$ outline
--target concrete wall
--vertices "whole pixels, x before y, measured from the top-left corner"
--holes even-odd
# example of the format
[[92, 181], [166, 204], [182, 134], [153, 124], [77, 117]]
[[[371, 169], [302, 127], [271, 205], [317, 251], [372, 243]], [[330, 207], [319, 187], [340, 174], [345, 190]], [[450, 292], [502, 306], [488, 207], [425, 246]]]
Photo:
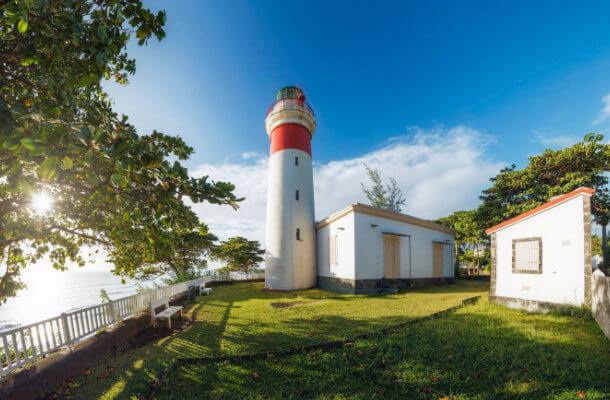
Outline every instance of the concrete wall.
[[[317, 250], [317, 270], [318, 276], [348, 279], [352, 280], [356, 278], [354, 266], [355, 264], [355, 256], [354, 239], [355, 235], [354, 222], [354, 213], [349, 213], [319, 229], [316, 234]], [[338, 251], [337, 264], [331, 264], [329, 252], [329, 239], [334, 234], [338, 234]]]
[[[305, 289], [314, 286], [316, 281], [315, 253], [314, 206], [314, 196], [311, 157], [306, 152], [296, 149], [284, 149], [271, 155], [269, 163], [269, 178], [267, 202], [266, 231], [266, 252], [265, 259], [266, 287], [279, 290]], [[300, 229], [301, 240], [296, 240], [296, 228]], [[299, 190], [299, 200], [296, 200], [296, 190]], [[295, 165], [295, 157], [298, 157], [298, 165]]]
[[406, 235], [400, 239], [401, 252], [401, 258], [400, 278], [406, 279], [433, 278], [433, 241], [448, 243], [444, 247], [444, 277], [453, 277], [453, 235], [448, 233], [438, 231], [402, 222], [361, 213], [355, 213], [356, 279], [382, 279], [384, 270], [383, 253], [383, 233]]
[[592, 283], [591, 304], [593, 315], [606, 336], [610, 339], [610, 277], [605, 276], [603, 272], [597, 269], [592, 275]]
[[[585, 304], [585, 280], [590, 279], [585, 274], [586, 251], [585, 247], [586, 217], [585, 208], [590, 199], [580, 195], [500, 230], [495, 233], [496, 249], [491, 253], [495, 256], [494, 269], [492, 279], [492, 295], [501, 298], [513, 298], [551, 303], [578, 305]], [[512, 239], [531, 238], [542, 237], [542, 274], [518, 273], [512, 271]]]

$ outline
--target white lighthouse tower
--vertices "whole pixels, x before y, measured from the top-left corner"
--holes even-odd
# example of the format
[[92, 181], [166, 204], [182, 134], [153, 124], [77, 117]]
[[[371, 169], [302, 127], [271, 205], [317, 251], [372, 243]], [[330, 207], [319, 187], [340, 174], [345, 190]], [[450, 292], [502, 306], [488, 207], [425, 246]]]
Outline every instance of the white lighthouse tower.
[[280, 90], [275, 101], [268, 111], [265, 122], [267, 133], [270, 139], [270, 155], [266, 223], [266, 250], [265, 285], [267, 289], [282, 290], [293, 290], [313, 287], [316, 282], [314, 212], [314, 200], [311, 146], [311, 141], [316, 125], [313, 111], [306, 101], [303, 91], [297, 87], [289, 86]]

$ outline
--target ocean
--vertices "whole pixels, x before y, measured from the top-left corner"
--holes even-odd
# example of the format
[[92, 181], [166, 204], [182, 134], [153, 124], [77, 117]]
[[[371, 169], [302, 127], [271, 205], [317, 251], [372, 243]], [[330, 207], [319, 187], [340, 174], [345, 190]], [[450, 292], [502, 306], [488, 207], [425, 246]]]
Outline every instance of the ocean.
[[[11, 298], [4, 304], [0, 305], [0, 331], [19, 325], [24, 325], [59, 315], [64, 312], [71, 310], [101, 303], [102, 299], [100, 294], [103, 288], [112, 300], [137, 293], [138, 283], [132, 280], [122, 283], [120, 278], [112, 274], [108, 269], [92, 268], [75, 268], [65, 271], [55, 271], [50, 266], [36, 265], [26, 269], [23, 278], [28, 287], [18, 292], [16, 297]], [[151, 287], [155, 281], [151, 280], [139, 283], [145, 287]]]

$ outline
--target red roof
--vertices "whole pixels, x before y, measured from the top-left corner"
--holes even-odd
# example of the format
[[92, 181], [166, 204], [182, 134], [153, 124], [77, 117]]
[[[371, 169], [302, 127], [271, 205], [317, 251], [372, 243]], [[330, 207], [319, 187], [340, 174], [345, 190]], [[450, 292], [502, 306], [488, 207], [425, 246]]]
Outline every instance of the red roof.
[[573, 191], [562, 195], [561, 195], [538, 207], [505, 221], [486, 230], [485, 233], [489, 235], [518, 222], [541, 212], [554, 206], [576, 197], [577, 196], [583, 194], [588, 195], [592, 195], [596, 192], [593, 188], [581, 187]]

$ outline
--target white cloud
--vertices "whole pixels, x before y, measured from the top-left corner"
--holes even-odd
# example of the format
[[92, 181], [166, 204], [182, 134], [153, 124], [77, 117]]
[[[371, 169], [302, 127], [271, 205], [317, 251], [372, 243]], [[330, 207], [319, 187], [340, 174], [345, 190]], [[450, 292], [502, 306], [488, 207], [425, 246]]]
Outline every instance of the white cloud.
[[[381, 170], [384, 178], [394, 177], [405, 194], [407, 202], [403, 212], [423, 218], [436, 218], [449, 214], [455, 210], [472, 208], [478, 204], [478, 197], [482, 189], [487, 186], [489, 178], [495, 175], [504, 164], [493, 160], [484, 153], [491, 138], [469, 127], [458, 126], [449, 129], [441, 128], [426, 130], [411, 128], [408, 135], [392, 139], [382, 148], [356, 158], [314, 164], [314, 175], [316, 216], [319, 220], [353, 202], [366, 202], [359, 183], [367, 181], [362, 161]], [[266, 155], [247, 153], [240, 161], [201, 165], [193, 172], [194, 176], [208, 175], [215, 180], [230, 181], [236, 185], [236, 193], [246, 198], [237, 212], [225, 206], [203, 205], [199, 204], [194, 206], [201, 219], [208, 224], [213, 232], [223, 239], [237, 234], [264, 242], [266, 202], [267, 171], [268, 159]]]
[[555, 135], [536, 130], [534, 130], [534, 141], [548, 148], [562, 148], [570, 146], [580, 141], [582, 138], [575, 135]]
[[609, 93], [602, 98], [602, 109], [600, 113], [597, 118], [593, 121], [593, 124], [596, 125], [601, 123], [604, 122], [610, 118], [610, 93]]

